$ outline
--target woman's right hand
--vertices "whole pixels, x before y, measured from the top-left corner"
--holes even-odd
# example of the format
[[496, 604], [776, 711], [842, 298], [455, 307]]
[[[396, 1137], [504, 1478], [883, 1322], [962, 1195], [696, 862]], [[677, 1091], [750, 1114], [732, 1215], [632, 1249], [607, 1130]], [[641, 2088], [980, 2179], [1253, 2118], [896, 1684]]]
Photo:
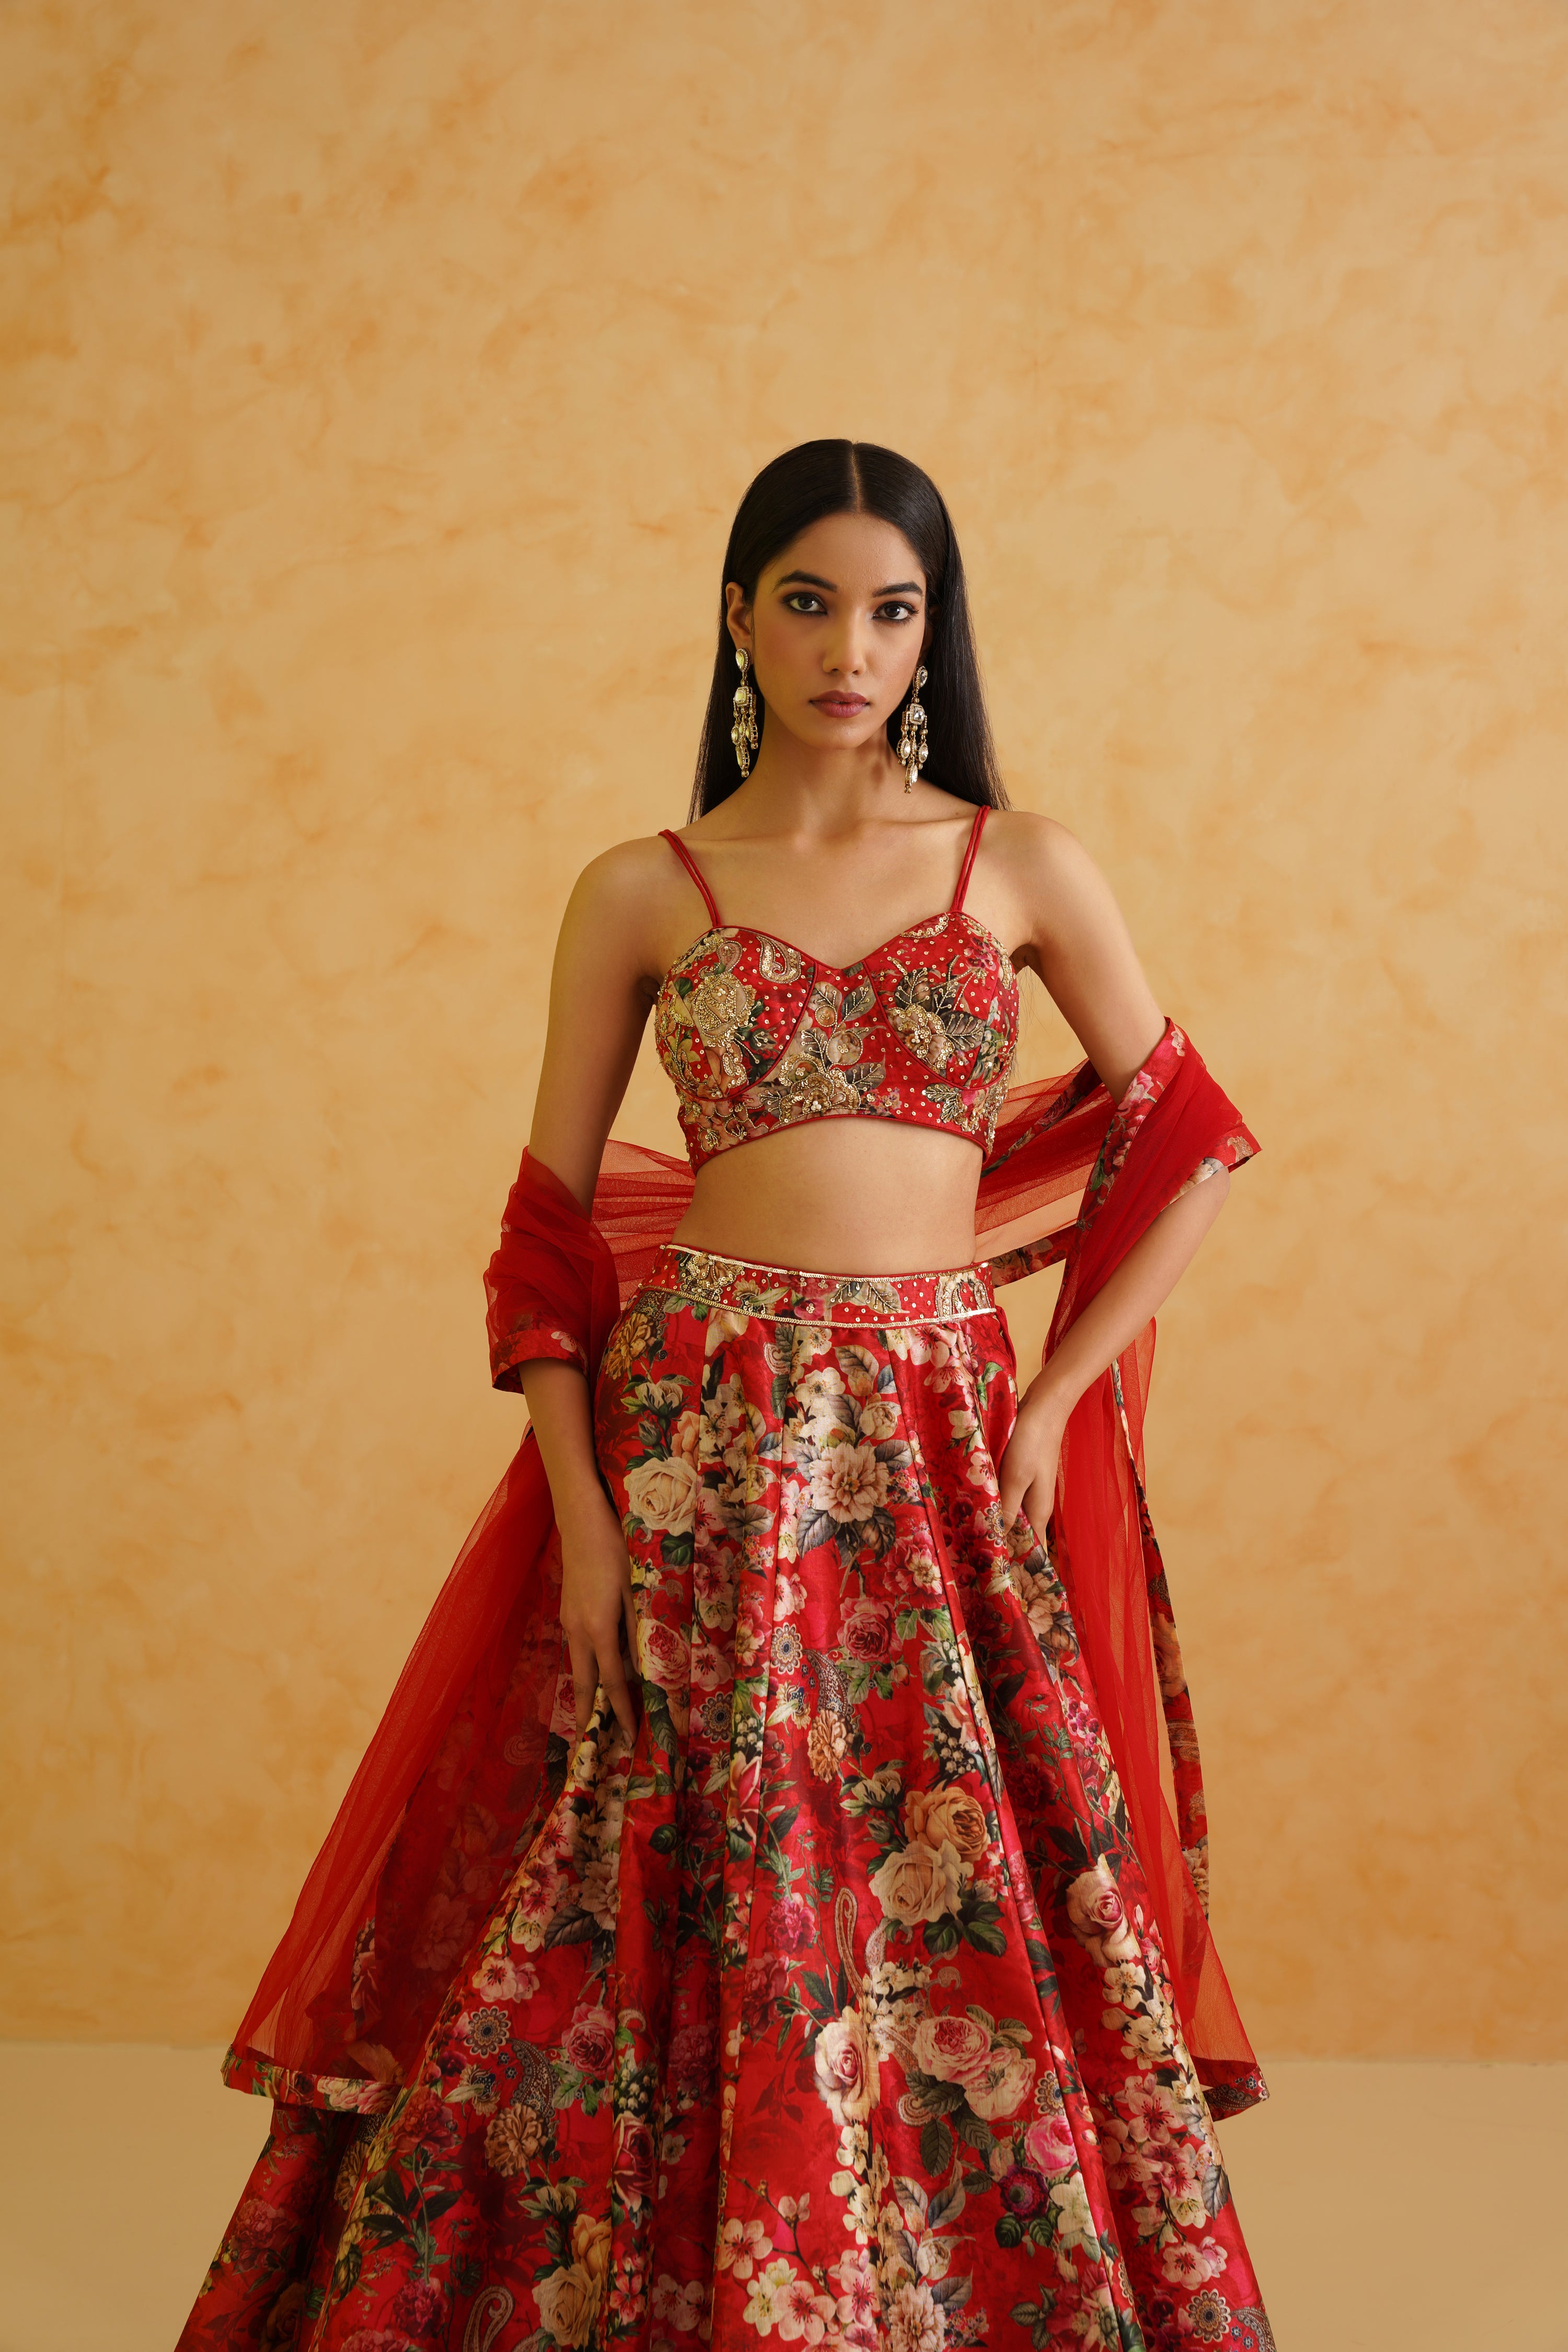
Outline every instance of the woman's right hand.
[[600, 1685], [628, 1741], [636, 1741], [637, 1711], [628, 1675], [628, 1658], [635, 1673], [637, 1654], [637, 1624], [629, 1559], [621, 1525], [601, 1489], [577, 1503], [564, 1520], [558, 1512], [563, 1563], [561, 1621], [570, 1656], [577, 1739], [586, 1734]]
[[620, 1521], [602, 1486], [595, 1454], [592, 1404], [584, 1371], [563, 1361], [540, 1358], [522, 1364], [521, 1383], [551, 1491], [563, 1559], [561, 1623], [570, 1655], [577, 1738], [585, 1735], [600, 1685], [629, 1741], [636, 1739], [637, 1716], [622, 1647], [622, 1633], [635, 1672], [637, 1656], [637, 1630], [629, 1559]]

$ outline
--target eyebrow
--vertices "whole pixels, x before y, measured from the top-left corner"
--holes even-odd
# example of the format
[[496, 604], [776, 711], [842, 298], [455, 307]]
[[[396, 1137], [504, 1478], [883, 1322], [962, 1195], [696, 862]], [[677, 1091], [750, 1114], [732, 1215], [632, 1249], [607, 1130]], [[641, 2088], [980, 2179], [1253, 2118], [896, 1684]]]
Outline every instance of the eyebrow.
[[[776, 584], [780, 588], [792, 584], [805, 584], [837, 593], [837, 584], [821, 576], [803, 571], [795, 571], [784, 576]], [[923, 583], [910, 581], [890, 583], [873, 591], [875, 596], [883, 597], [895, 593], [923, 593]]]

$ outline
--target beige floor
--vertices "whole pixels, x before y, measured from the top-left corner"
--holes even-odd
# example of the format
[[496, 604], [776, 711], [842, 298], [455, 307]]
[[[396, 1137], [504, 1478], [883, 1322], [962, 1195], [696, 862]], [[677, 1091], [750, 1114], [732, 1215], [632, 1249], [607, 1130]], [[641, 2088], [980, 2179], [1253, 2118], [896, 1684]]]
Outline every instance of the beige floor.
[[[1284, 2352], [1568, 2352], [1568, 2236], [1559, 2173], [1568, 2067], [1296, 2063], [1272, 2065], [1272, 2105], [1225, 2128], [1226, 2157]], [[264, 2109], [218, 2085], [215, 2052], [134, 2046], [0, 2045], [0, 2352], [168, 2352], [264, 2132]]]

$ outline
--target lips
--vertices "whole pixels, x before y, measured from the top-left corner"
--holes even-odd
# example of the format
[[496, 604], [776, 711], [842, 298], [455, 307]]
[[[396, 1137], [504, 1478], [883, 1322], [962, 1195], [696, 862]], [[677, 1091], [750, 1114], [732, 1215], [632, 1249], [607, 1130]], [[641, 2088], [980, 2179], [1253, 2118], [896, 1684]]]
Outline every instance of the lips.
[[829, 716], [852, 718], [869, 706], [868, 698], [858, 696], [827, 695], [813, 698], [815, 707]]

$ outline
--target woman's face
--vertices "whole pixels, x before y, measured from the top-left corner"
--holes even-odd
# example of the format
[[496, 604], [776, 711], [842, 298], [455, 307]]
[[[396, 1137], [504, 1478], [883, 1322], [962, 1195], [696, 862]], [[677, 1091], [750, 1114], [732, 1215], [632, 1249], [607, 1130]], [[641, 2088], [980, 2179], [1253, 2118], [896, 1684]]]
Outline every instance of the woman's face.
[[815, 750], [852, 750], [877, 739], [905, 698], [928, 636], [926, 583], [919, 562], [903, 534], [886, 521], [863, 514], [840, 514], [823, 519], [802, 533], [763, 572], [750, 609], [736, 583], [727, 585], [728, 622], [734, 643], [750, 654], [769, 719]]

